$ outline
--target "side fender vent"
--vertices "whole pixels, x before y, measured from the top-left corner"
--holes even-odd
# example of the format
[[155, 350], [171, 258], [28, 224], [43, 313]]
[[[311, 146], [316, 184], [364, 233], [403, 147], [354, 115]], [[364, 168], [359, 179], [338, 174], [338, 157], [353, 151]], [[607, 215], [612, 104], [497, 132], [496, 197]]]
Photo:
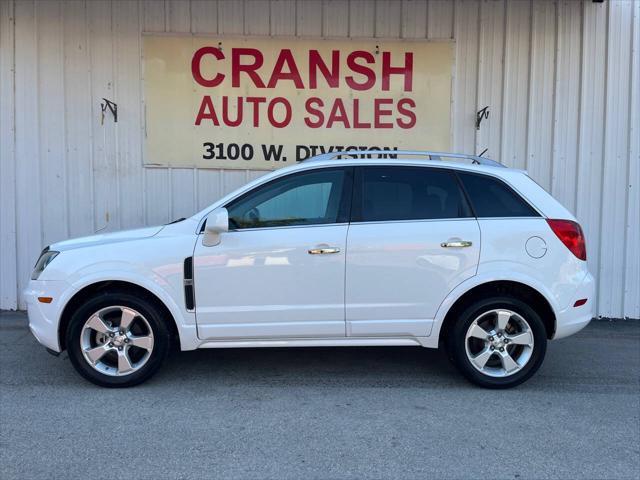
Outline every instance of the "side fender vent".
[[193, 257], [187, 257], [184, 261], [184, 285], [185, 303], [186, 309], [192, 311], [195, 307], [194, 289], [193, 280]]

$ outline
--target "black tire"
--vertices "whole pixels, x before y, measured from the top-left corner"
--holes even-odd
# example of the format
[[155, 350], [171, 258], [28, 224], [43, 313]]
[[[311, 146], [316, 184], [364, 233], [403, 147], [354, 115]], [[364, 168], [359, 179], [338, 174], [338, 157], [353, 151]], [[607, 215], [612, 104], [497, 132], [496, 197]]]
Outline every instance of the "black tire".
[[[170, 347], [171, 335], [166, 322], [169, 320], [153, 299], [121, 291], [100, 292], [81, 306], [73, 313], [66, 334], [66, 347], [72, 364], [80, 375], [91, 382], [102, 387], [118, 388], [135, 386], [147, 380], [159, 370], [168, 355]], [[84, 325], [93, 314], [105, 307], [120, 306], [132, 308], [143, 315], [150, 327], [153, 334], [153, 347], [147, 360], [137, 371], [121, 376], [112, 376], [100, 372], [90, 365], [83, 355], [81, 344], [81, 336]]]
[[[485, 299], [480, 299], [474, 302], [465, 309], [451, 327], [446, 339], [446, 347], [449, 357], [461, 373], [471, 382], [482, 387], [494, 389], [502, 389], [514, 387], [524, 382], [534, 375], [542, 364], [546, 351], [547, 342], [546, 331], [544, 324], [537, 312], [519, 299], [507, 296], [502, 296]], [[481, 372], [473, 366], [466, 353], [465, 339], [467, 331], [476, 318], [494, 309], [507, 309], [519, 314], [528, 324], [534, 337], [534, 343], [530, 358], [524, 366], [517, 372], [505, 377], [494, 377]]]

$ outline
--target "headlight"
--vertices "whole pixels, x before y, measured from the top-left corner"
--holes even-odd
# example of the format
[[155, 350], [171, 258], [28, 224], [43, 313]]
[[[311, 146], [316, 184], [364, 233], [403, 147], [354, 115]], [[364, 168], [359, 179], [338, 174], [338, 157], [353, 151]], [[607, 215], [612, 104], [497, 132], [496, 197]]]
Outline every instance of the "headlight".
[[49, 247], [46, 247], [41, 254], [36, 264], [33, 272], [31, 276], [31, 280], [37, 280], [41, 274], [47, 266], [60, 252], [49, 250]]

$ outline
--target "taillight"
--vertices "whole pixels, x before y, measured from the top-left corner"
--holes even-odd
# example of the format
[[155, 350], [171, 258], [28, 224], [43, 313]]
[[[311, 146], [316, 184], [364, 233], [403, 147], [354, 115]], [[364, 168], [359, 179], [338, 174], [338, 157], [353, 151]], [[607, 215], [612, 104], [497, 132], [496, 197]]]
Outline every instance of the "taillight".
[[547, 222], [553, 231], [566, 247], [579, 259], [586, 261], [586, 246], [583, 232], [579, 224], [573, 221], [567, 220], [547, 219]]

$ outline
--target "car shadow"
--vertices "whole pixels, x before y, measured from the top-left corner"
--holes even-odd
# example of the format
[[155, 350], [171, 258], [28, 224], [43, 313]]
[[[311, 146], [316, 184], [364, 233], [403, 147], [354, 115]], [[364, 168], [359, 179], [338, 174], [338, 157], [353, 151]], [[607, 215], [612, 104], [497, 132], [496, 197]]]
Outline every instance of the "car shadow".
[[305, 385], [381, 387], [403, 387], [430, 384], [465, 384], [442, 351], [413, 347], [297, 347], [287, 348], [206, 349], [187, 352], [177, 352], [171, 355], [157, 379], [162, 382], [182, 380], [215, 382], [216, 386], [241, 384], [294, 386]]

